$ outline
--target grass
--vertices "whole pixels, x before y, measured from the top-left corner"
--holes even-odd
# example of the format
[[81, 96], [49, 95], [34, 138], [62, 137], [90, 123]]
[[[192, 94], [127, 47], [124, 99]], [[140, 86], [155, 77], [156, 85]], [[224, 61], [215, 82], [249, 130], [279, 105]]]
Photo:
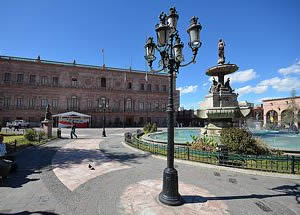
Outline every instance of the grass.
[[[43, 144], [51, 140], [56, 139], [56, 137], [54, 137], [50, 139], [47, 139], [44, 135], [40, 141], [37, 139], [33, 141], [30, 141], [25, 138], [24, 135], [20, 134], [9, 134], [1, 133], [4, 137], [4, 141], [2, 141], [6, 144], [7, 152], [10, 153], [11, 153], [15, 151], [18, 151], [27, 147], [31, 146], [35, 146]], [[15, 146], [15, 140], [17, 144], [16, 145], [16, 149]]]

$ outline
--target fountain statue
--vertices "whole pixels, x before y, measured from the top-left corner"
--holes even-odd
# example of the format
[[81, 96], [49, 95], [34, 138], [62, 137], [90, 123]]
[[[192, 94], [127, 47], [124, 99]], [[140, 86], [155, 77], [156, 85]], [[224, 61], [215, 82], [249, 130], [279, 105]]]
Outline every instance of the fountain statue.
[[[198, 117], [206, 120], [206, 125], [204, 129], [202, 129], [201, 133], [213, 136], [219, 135], [223, 128], [232, 127], [239, 127], [240, 120], [248, 115], [251, 111], [251, 107], [239, 107], [237, 99], [238, 95], [234, 91], [230, 85], [230, 78], [227, 78], [226, 82], [224, 82], [224, 76], [231, 74], [238, 70], [238, 66], [234, 64], [225, 63], [225, 50], [224, 52], [225, 42], [220, 38], [218, 45], [218, 54], [219, 58], [217, 62], [217, 65], [210, 68], [206, 71], [206, 75], [213, 77], [212, 84], [209, 90], [209, 94], [205, 96], [205, 100], [203, 105], [198, 113]], [[218, 78], [216, 81], [216, 77]]]

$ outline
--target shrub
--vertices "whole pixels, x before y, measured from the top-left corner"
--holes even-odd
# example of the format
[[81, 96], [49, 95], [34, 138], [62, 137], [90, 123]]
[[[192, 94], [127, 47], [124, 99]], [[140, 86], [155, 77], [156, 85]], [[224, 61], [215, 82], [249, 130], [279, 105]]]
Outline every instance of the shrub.
[[228, 147], [229, 151], [234, 152], [241, 154], [252, 154], [259, 155], [266, 154], [270, 153], [270, 151], [267, 146], [268, 145], [264, 144], [262, 140], [257, 139], [253, 138], [251, 133], [244, 129], [236, 128], [226, 128], [221, 131], [220, 140], [221, 144], [222, 144]]
[[199, 136], [191, 136], [193, 140], [192, 143], [187, 143], [187, 145], [188, 145], [193, 149], [207, 151], [216, 151], [217, 149], [217, 144], [216, 140], [212, 137], [206, 136], [201, 137]]
[[30, 141], [34, 141], [37, 137], [38, 135], [36, 131], [32, 129], [27, 129], [24, 135], [25, 138]]

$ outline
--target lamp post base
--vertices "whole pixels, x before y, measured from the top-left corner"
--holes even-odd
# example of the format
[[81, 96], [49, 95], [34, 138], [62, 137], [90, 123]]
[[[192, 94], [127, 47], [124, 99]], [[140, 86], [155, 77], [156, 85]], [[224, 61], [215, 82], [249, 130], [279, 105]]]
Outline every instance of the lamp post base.
[[106, 132], [104, 130], [102, 133], [102, 137], [106, 137]]
[[184, 204], [184, 201], [178, 191], [178, 176], [177, 172], [175, 168], [165, 168], [163, 175], [163, 189], [161, 193], [159, 195], [159, 199], [161, 203], [171, 206], [179, 206]]

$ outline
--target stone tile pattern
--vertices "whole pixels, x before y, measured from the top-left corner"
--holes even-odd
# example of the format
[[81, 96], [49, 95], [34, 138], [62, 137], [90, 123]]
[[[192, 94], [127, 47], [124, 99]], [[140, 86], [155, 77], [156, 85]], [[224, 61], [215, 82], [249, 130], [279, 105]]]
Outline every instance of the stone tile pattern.
[[[53, 171], [57, 177], [70, 191], [74, 191], [79, 186], [94, 178], [110, 172], [128, 168], [131, 167], [110, 159], [106, 157], [99, 149], [99, 145], [100, 141], [96, 139], [81, 139], [79, 140], [75, 140], [68, 144], [63, 147], [57, 152], [52, 161], [52, 165], [55, 167]], [[95, 170], [92, 170], [88, 167], [90, 163], [93, 166]]]
[[180, 193], [186, 201], [190, 201], [194, 203], [186, 203], [182, 206], [174, 207], [167, 206], [160, 203], [158, 199], [158, 195], [161, 191], [162, 187], [162, 180], [145, 180], [132, 185], [128, 186], [124, 191], [120, 198], [120, 213], [126, 215], [136, 214], [151, 215], [176, 215], [180, 214], [189, 215], [218, 215], [229, 214], [227, 205], [222, 201], [218, 200], [212, 201], [213, 200], [206, 201], [204, 197], [215, 197], [206, 190], [202, 188], [187, 184], [179, 183], [179, 189]]

